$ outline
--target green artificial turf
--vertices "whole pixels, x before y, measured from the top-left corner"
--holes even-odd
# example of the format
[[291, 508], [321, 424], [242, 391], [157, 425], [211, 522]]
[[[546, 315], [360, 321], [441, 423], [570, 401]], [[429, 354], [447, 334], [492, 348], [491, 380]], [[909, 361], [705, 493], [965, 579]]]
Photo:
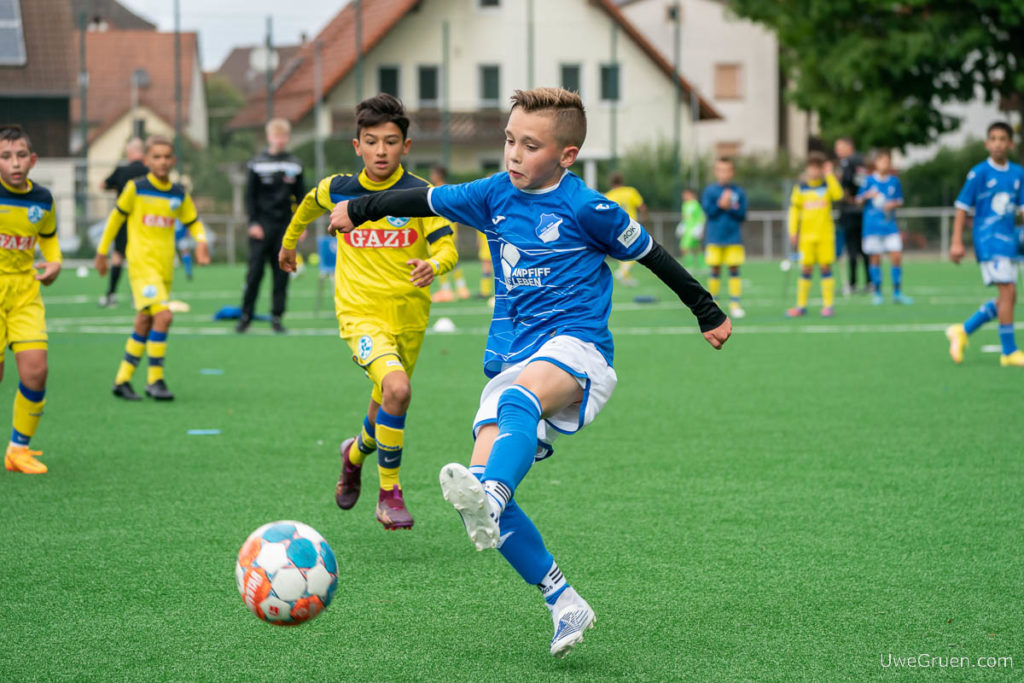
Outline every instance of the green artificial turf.
[[[595, 609], [599, 621], [580, 646], [561, 662], [547, 655], [551, 621], [536, 589], [525, 585], [496, 552], [475, 553], [457, 516], [441, 499], [436, 474], [445, 462], [469, 460], [470, 426], [484, 380], [480, 366], [489, 311], [480, 300], [435, 305], [433, 317], [450, 316], [457, 332], [428, 335], [414, 376], [402, 478], [415, 529], [386, 533], [374, 519], [374, 472], [356, 508], [341, 512], [333, 501], [338, 442], [358, 430], [370, 387], [338, 337], [331, 309], [312, 316], [317, 280], [311, 271], [292, 283], [287, 336], [272, 336], [265, 322], [243, 337], [209, 316], [222, 305], [238, 305], [242, 269], [211, 266], [187, 283], [179, 271], [175, 294], [193, 309], [177, 316], [168, 344], [167, 382], [178, 398], [171, 404], [117, 402], [109, 393], [132, 318], [130, 306], [98, 310], [99, 278], [80, 279], [71, 268], [45, 293], [51, 335], [48, 404], [33, 445], [44, 450], [50, 473], [38, 477], [0, 471], [0, 680], [597, 680], [864, 680], [898, 676], [884, 658], [932, 655], [930, 672], [965, 656], [971, 668], [940, 670], [959, 679], [1012, 675], [1024, 667], [1024, 444], [1019, 421], [1024, 369], [999, 368], [994, 323], [975, 335], [962, 367], [951, 364], [942, 329], [970, 314], [988, 296], [975, 267], [909, 261], [904, 275], [914, 306], [872, 306], [864, 295], [838, 299], [836, 318], [790, 321], [781, 316], [795, 294], [776, 264], [749, 264], [744, 270], [746, 316], [723, 352], [711, 351], [686, 310], [640, 266], [637, 288], [617, 288], [612, 316], [619, 386], [595, 424], [556, 443], [555, 457], [534, 467], [517, 493], [568, 578]], [[276, 519], [300, 519], [322, 532], [338, 556], [342, 584], [326, 613], [292, 630], [265, 625], [246, 610], [234, 584], [234, 555], [252, 529]], [[17, 382], [10, 354], [0, 405], [10, 405]], [[982, 669], [978, 657], [1013, 657], [1013, 668]], [[220, 429], [220, 436], [189, 436], [189, 429]]]

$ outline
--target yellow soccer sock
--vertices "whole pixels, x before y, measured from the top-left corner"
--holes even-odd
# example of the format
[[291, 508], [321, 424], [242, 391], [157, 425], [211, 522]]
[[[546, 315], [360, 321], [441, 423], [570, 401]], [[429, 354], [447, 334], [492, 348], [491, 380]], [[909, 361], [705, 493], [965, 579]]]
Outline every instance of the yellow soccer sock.
[[349, 462], [355, 466], [361, 466], [367, 457], [375, 451], [377, 447], [375, 436], [375, 426], [370, 422], [368, 417], [364, 417], [364, 423], [359, 435], [353, 443], [348, 454]]
[[390, 490], [396, 485], [401, 488], [399, 481], [399, 471], [403, 448], [405, 415], [396, 416], [388, 413], [382, 407], [377, 413], [376, 436], [378, 451], [378, 467], [381, 489]]
[[823, 303], [824, 307], [828, 308], [833, 307], [835, 290], [835, 278], [830, 274], [828, 275], [823, 275], [821, 279], [821, 284]]
[[466, 288], [466, 283], [464, 273], [462, 267], [458, 267], [452, 270], [451, 274], [455, 282], [456, 288]]
[[718, 297], [720, 290], [720, 285], [721, 281], [719, 277], [715, 276], [711, 276], [708, 281], [708, 290], [711, 295], [716, 298]]
[[146, 346], [149, 364], [147, 376], [147, 384], [152, 384], [164, 378], [164, 363], [166, 351], [166, 346], [167, 332], [161, 332], [151, 329]]
[[742, 293], [742, 281], [738, 275], [734, 276], [731, 276], [728, 283], [728, 289], [731, 300], [738, 302]]
[[133, 331], [126, 344], [125, 356], [121, 362], [115, 380], [115, 384], [121, 384], [130, 381], [143, 353], [146, 347], [146, 338]]
[[485, 274], [481, 276], [479, 290], [481, 297], [488, 298], [493, 295], [493, 277]]
[[805, 275], [801, 274], [797, 284], [797, 308], [806, 308], [809, 296], [811, 285], [811, 279], [809, 274]]
[[13, 425], [11, 443], [20, 446], [28, 446], [31, 438], [35, 433], [45, 405], [45, 389], [37, 391], [30, 389], [19, 381], [18, 390], [15, 396], [13, 407]]

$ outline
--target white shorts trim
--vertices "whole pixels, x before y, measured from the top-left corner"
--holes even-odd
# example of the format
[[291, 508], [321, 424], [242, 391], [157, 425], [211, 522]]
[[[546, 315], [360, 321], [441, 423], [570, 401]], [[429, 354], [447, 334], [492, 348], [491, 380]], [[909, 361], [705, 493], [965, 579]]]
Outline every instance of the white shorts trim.
[[903, 248], [902, 238], [898, 232], [885, 235], [867, 235], [862, 238], [862, 251], [866, 254], [872, 255], [885, 253], [902, 252]]
[[1019, 268], [1017, 260], [1002, 256], [997, 256], [989, 260], [980, 262], [980, 265], [983, 281], [986, 286], [990, 286], [995, 284], [1016, 283], [1018, 276], [1018, 270]]
[[551, 454], [551, 445], [559, 433], [572, 434], [593, 421], [607, 403], [617, 383], [617, 375], [594, 344], [569, 336], [562, 335], [551, 338], [527, 359], [504, 367], [502, 371], [488, 382], [481, 394], [480, 405], [473, 423], [474, 438], [485, 424], [496, 424], [499, 397], [504, 390], [515, 385], [517, 378], [530, 362], [543, 360], [556, 365], [575, 377], [583, 391], [583, 397], [580, 401], [547, 418], [541, 420], [538, 426], [538, 460]]

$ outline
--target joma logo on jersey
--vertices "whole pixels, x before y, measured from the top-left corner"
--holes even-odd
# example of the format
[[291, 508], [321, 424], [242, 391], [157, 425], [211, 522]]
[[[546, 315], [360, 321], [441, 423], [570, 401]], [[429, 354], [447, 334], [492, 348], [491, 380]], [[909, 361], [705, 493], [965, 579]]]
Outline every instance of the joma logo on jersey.
[[174, 217], [154, 214], [144, 214], [142, 218], [142, 224], [148, 227], [167, 228], [173, 228], [175, 221]]
[[29, 250], [33, 248], [35, 244], [35, 236], [27, 236], [0, 234], [0, 249], [17, 250]]
[[346, 234], [344, 238], [348, 245], [357, 248], [408, 248], [418, 240], [418, 232], [413, 229], [407, 228], [402, 230], [370, 229], [358, 229]]

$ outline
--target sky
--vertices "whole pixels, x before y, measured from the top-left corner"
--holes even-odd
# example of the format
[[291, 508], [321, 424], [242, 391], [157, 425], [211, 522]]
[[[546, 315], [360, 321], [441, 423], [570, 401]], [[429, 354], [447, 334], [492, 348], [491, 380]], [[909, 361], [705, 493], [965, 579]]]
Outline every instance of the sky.
[[[297, 44], [303, 31], [311, 38], [346, 4], [346, 0], [179, 0], [182, 31], [199, 31], [200, 55], [204, 71], [216, 70], [234, 47], [259, 44], [264, 41], [267, 17], [273, 16], [272, 36], [275, 43], [286, 44]], [[174, 27], [173, 0], [117, 0], [123, 5], [144, 18], [156, 24], [160, 31], [172, 31]]]

